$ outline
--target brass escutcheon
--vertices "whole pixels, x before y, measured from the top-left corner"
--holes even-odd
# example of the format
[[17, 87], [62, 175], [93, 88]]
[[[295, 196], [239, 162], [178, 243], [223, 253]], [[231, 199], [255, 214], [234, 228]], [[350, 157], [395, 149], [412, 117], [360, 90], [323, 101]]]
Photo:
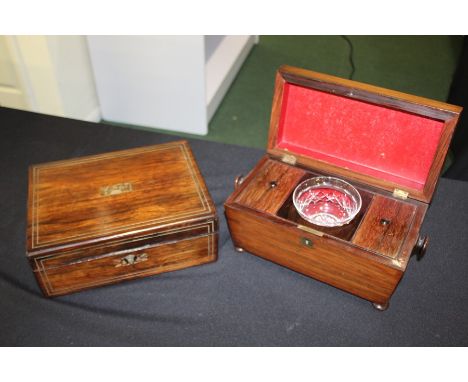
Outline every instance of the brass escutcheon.
[[313, 246], [313, 243], [311, 239], [303, 237], [301, 239], [301, 243], [306, 246], [310, 248], [314, 247]]
[[100, 188], [100, 194], [103, 196], [109, 196], [116, 195], [128, 192], [131, 192], [133, 189], [132, 184], [128, 182], [124, 182], [126, 183], [121, 183], [113, 185], [105, 186]]
[[127, 266], [142, 262], [148, 260], [148, 256], [146, 253], [142, 253], [137, 255], [133, 254], [128, 255], [120, 259], [115, 266], [116, 267]]

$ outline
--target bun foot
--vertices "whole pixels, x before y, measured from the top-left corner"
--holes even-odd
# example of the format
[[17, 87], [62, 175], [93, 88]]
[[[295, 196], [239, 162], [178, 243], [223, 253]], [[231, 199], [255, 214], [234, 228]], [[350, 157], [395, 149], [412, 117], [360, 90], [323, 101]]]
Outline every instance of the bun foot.
[[240, 247], [235, 246], [234, 249], [235, 247], [236, 252], [240, 252], [238, 253], [244, 252], [244, 249]]
[[380, 311], [384, 311], [389, 307], [389, 303], [387, 302], [383, 304], [373, 303], [373, 307], [378, 310]]

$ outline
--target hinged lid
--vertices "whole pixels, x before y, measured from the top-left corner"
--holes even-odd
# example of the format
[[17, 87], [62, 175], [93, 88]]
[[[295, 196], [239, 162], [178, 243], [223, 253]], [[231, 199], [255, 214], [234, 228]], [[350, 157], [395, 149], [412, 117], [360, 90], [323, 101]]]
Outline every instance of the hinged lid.
[[214, 219], [216, 211], [188, 144], [185, 140], [170, 143], [145, 147], [74, 159], [37, 165], [30, 167], [28, 213], [28, 241], [27, 250], [29, 256], [101, 242], [140, 237], [157, 232], [173, 231], [178, 227], [184, 227], [185, 231], [202, 220]]
[[273, 103], [268, 146], [268, 153], [280, 159], [292, 157], [300, 165], [341, 176], [390, 191], [397, 189], [402, 193], [408, 193], [407, 197], [427, 202], [431, 200], [461, 109], [460, 107], [348, 80], [288, 66], [283, 66], [278, 70]]

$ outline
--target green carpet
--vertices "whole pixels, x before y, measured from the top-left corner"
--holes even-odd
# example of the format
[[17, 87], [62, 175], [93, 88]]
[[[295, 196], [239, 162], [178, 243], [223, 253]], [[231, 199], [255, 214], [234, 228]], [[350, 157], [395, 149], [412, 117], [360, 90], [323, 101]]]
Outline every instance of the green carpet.
[[[348, 78], [352, 70], [349, 59], [350, 47], [344, 38], [337, 36], [261, 36], [259, 44], [254, 47], [212, 119], [209, 125], [209, 132], [207, 136], [195, 136], [184, 134], [184, 136], [265, 149], [267, 139], [274, 84], [275, 71], [282, 63], [342, 77]], [[452, 78], [462, 46], [462, 37], [440, 36], [348, 36], [353, 46], [353, 58], [355, 69], [353, 79], [371, 84], [435, 99], [445, 101], [448, 95]]]

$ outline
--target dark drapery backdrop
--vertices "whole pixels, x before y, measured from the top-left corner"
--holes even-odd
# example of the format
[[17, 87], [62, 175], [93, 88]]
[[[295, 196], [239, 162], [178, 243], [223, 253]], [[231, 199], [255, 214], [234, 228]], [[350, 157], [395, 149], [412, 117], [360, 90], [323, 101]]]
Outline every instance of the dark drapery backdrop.
[[452, 140], [451, 149], [453, 153], [453, 163], [443, 176], [454, 179], [458, 179], [468, 181], [468, 39], [464, 36], [462, 51], [459, 60], [458, 66], [453, 78], [449, 96], [447, 102], [461, 106], [465, 109], [460, 118]]

